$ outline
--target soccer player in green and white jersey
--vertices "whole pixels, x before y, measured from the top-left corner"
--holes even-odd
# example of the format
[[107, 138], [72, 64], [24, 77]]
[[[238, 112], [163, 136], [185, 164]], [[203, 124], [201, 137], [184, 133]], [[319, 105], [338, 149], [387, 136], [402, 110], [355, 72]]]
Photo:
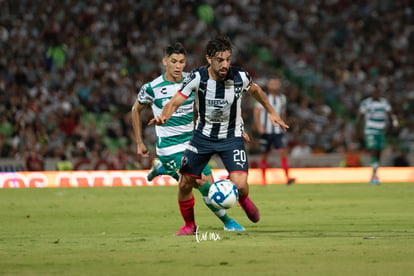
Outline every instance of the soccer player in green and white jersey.
[[392, 109], [387, 99], [381, 96], [381, 89], [377, 83], [373, 88], [373, 91], [371, 96], [361, 101], [357, 121], [358, 132], [361, 130], [361, 123], [364, 122], [365, 147], [369, 150], [371, 158], [370, 162], [372, 169], [372, 174], [370, 182], [371, 184], [376, 185], [381, 184], [377, 174], [377, 171], [380, 164], [381, 153], [385, 146], [385, 139], [387, 124], [388, 122], [392, 122], [392, 126], [396, 128], [399, 124], [396, 116], [391, 113]]
[[[144, 84], [138, 93], [137, 98], [132, 108], [132, 119], [134, 132], [137, 145], [137, 154], [145, 157], [149, 157], [149, 152], [142, 138], [142, 122], [141, 113], [147, 106], [151, 106], [154, 116], [159, 116], [164, 106], [180, 88], [185, 77], [188, 73], [183, 73], [186, 63], [186, 52], [181, 43], [176, 42], [166, 47], [162, 61], [166, 72], [150, 82]], [[153, 165], [147, 177], [149, 181], [158, 175], [163, 174], [173, 176], [178, 182], [179, 178], [178, 170], [180, 166], [183, 154], [188, 145], [194, 129], [194, 97], [189, 97], [183, 105], [177, 110], [166, 124], [161, 126], [156, 126], [156, 133], [157, 137], [156, 146], [156, 151], [158, 158], [154, 160]], [[216, 215], [224, 224], [224, 230], [229, 231], [245, 231], [244, 227], [240, 225], [233, 219], [229, 217], [224, 209], [218, 209], [211, 205], [208, 198], [208, 193], [210, 185], [214, 181], [211, 170], [208, 164], [203, 171], [203, 176], [198, 188], [202, 195], [205, 203]]]

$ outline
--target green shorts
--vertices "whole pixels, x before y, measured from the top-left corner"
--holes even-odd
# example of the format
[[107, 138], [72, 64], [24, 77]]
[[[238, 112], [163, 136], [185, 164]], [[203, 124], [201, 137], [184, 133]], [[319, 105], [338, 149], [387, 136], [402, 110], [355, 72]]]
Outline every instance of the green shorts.
[[368, 149], [383, 150], [385, 146], [385, 135], [383, 134], [365, 134], [365, 140], [366, 148]]
[[[166, 169], [166, 174], [171, 174], [172, 172], [176, 172], [178, 173], [180, 168], [182, 157], [184, 152], [180, 152], [180, 153], [173, 154], [169, 156], [158, 156], [159, 160], [161, 161], [163, 165]], [[208, 176], [212, 174], [211, 167], [207, 164], [204, 168], [202, 172], [204, 175]]]

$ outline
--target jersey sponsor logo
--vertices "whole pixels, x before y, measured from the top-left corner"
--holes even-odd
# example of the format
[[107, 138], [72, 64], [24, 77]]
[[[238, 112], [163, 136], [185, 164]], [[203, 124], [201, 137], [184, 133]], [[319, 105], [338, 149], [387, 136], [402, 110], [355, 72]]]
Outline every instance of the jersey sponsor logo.
[[192, 106], [187, 106], [189, 107], [182, 107], [178, 108], [175, 112], [175, 114], [185, 114], [190, 112], [194, 109], [193, 108]]
[[212, 105], [220, 108], [222, 106], [228, 104], [228, 101], [227, 100], [219, 99], [217, 100], [206, 100], [208, 105]]

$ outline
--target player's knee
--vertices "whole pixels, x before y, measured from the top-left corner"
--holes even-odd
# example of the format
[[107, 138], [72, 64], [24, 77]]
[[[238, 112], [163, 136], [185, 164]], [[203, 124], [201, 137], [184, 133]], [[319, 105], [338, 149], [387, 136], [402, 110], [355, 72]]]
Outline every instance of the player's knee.
[[179, 188], [180, 192], [187, 193], [192, 191], [192, 188], [197, 186], [196, 179], [194, 177], [186, 175], [182, 175], [179, 182]]

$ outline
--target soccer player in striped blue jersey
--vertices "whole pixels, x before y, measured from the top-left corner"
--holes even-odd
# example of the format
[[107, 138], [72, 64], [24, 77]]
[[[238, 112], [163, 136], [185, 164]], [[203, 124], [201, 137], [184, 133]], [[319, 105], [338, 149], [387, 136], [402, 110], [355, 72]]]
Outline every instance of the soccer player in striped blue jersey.
[[[175, 93], [182, 85], [184, 78], [188, 73], [183, 73], [186, 63], [186, 52], [181, 43], [177, 42], [166, 47], [164, 51], [164, 56], [162, 61], [166, 72], [150, 82], [144, 84], [138, 93], [137, 99], [132, 108], [132, 120], [137, 146], [137, 154], [146, 157], [150, 156], [149, 152], [142, 138], [142, 119], [140, 114], [147, 106], [151, 106], [154, 116], [160, 116], [163, 107], [172, 97]], [[156, 133], [157, 137], [156, 146], [156, 151], [158, 158], [154, 160], [153, 166], [148, 175], [148, 180], [151, 181], [156, 176], [162, 174], [170, 175], [178, 181], [179, 177], [178, 170], [180, 165], [184, 150], [188, 147], [190, 139], [194, 129], [194, 97], [188, 97], [181, 107], [176, 110], [167, 124], [160, 126], [156, 126]], [[203, 168], [202, 172], [203, 178], [203, 185], [199, 187], [199, 191], [202, 193], [204, 202], [216, 215], [223, 222], [225, 231], [244, 231], [245, 229], [234, 220], [228, 216], [225, 210], [215, 208], [209, 201], [208, 194], [210, 184], [214, 182], [210, 166], [207, 163]]]
[[369, 150], [371, 158], [372, 175], [370, 181], [371, 184], [376, 185], [381, 184], [377, 174], [377, 171], [380, 165], [381, 153], [385, 146], [385, 140], [387, 124], [388, 122], [392, 122], [392, 127], [397, 128], [399, 124], [397, 118], [392, 112], [392, 108], [387, 99], [381, 96], [381, 87], [376, 83], [371, 96], [362, 100], [360, 104], [357, 120], [356, 122], [357, 126], [357, 130], [361, 130], [361, 125], [364, 121], [364, 125], [365, 147]]
[[[289, 177], [289, 167], [288, 153], [286, 147], [286, 143], [283, 129], [278, 125], [273, 125], [263, 107], [260, 103], [256, 103], [254, 113], [254, 119], [255, 125], [260, 136], [260, 149], [262, 153], [261, 155], [260, 166], [262, 173], [263, 185], [267, 185], [266, 176], [266, 171], [269, 165], [267, 161], [269, 153], [270, 153], [273, 147], [278, 151], [280, 159], [280, 163], [285, 173], [286, 179], [286, 184], [290, 185], [294, 183], [295, 179]], [[270, 78], [268, 81], [266, 91], [269, 102], [277, 113], [280, 115], [283, 120], [286, 120], [287, 98], [282, 92], [283, 87], [279, 78]]]
[[178, 202], [185, 224], [175, 235], [195, 235], [196, 227], [194, 209], [194, 197], [191, 189], [197, 186], [197, 181], [201, 176], [202, 169], [215, 153], [220, 157], [229, 175], [230, 180], [236, 185], [239, 191], [239, 203], [252, 222], [259, 222], [260, 214], [258, 209], [249, 197], [248, 174], [248, 162], [243, 139], [243, 132], [244, 128], [241, 109], [241, 102], [243, 93], [248, 92], [265, 107], [273, 124], [279, 124], [285, 131], [288, 127], [271, 106], [261, 88], [253, 82], [248, 72], [241, 68], [231, 66], [232, 46], [228, 37], [217, 37], [208, 42], [206, 48], [206, 58], [208, 65], [197, 68], [186, 78], [181, 88], [163, 109], [160, 115], [153, 118], [149, 124], [162, 125], [167, 124], [176, 109], [185, 103], [188, 98], [194, 95], [198, 113], [196, 127], [189, 145], [184, 154], [180, 169], [181, 175], [179, 186]]

